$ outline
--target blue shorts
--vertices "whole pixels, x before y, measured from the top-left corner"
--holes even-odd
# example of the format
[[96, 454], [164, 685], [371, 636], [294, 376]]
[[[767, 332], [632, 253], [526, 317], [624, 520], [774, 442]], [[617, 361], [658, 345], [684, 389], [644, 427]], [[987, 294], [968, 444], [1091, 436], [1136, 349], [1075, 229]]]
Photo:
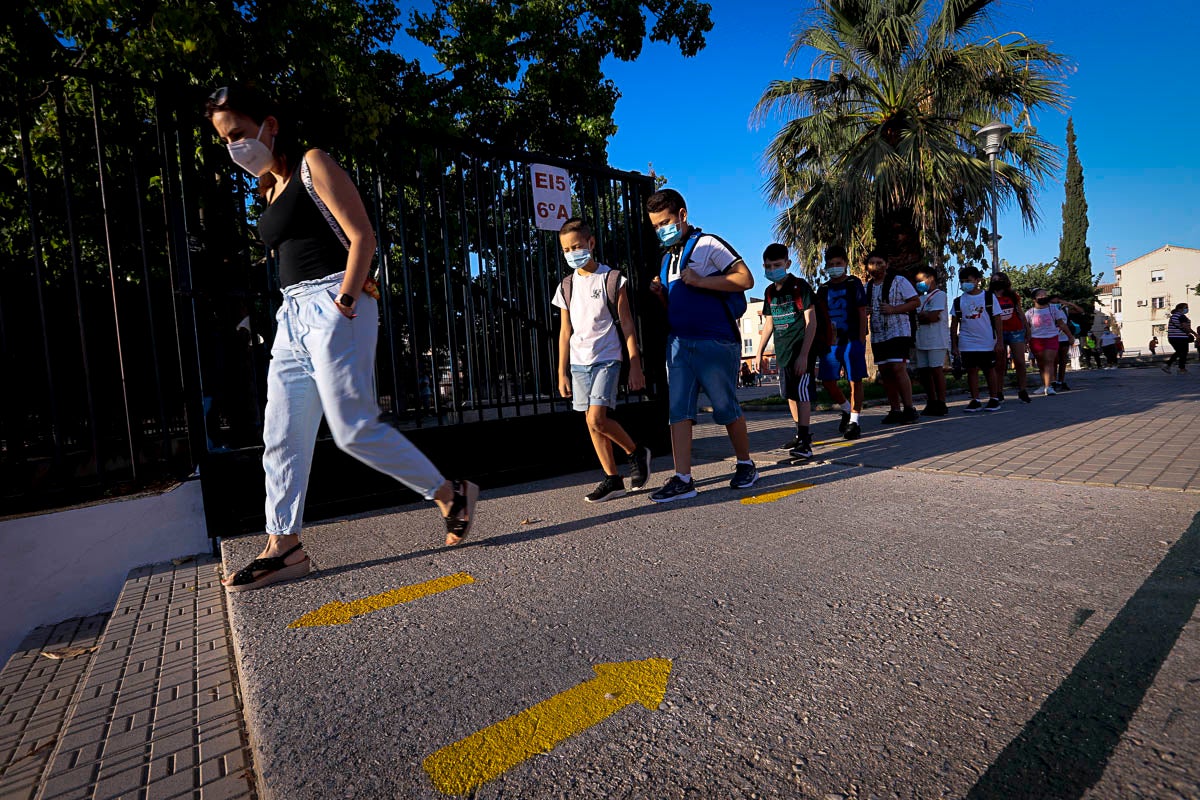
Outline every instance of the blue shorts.
[[704, 339], [685, 339], [670, 335], [667, 346], [667, 367], [669, 390], [669, 420], [671, 425], [687, 420], [696, 421], [698, 410], [698, 396], [701, 388], [712, 403], [714, 423], [727, 425], [739, 419], [743, 413], [736, 395], [737, 380], [741, 359], [741, 348], [738, 342], [726, 342]]
[[576, 411], [586, 411], [589, 406], [604, 406], [615, 409], [622, 361], [606, 361], [588, 365], [571, 365], [572, 383], [572, 408]]
[[835, 381], [840, 378], [844, 369], [847, 380], [851, 382], [865, 378], [867, 374], [865, 355], [865, 344], [857, 339], [839, 342], [820, 358], [818, 378], [822, 381]]

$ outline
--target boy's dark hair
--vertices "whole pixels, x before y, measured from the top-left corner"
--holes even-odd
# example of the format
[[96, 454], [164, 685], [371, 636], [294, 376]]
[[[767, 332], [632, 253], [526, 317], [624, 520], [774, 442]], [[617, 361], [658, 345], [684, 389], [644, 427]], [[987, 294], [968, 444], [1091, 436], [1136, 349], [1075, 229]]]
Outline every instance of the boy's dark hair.
[[591, 227], [586, 221], [579, 217], [572, 217], [564, 222], [558, 233], [560, 237], [566, 234], [578, 232], [582, 233], [586, 237], [591, 237], [594, 235]]
[[886, 252], [880, 248], [875, 248], [868, 252], [863, 259], [863, 263], [866, 264], [873, 258], [878, 258], [885, 261], [885, 262], [889, 260]]
[[967, 278], [971, 278], [982, 279], [982, 273], [978, 267], [968, 265], [960, 269], [958, 273], [958, 278], [961, 281]]
[[840, 244], [831, 244], [824, 250], [824, 259], [827, 264], [832, 258], [841, 258], [848, 261], [848, 256], [844, 247]]
[[929, 265], [922, 265], [917, 267], [914, 271], [916, 275], [925, 275], [933, 277], [936, 279], [938, 276], [936, 268]]
[[682, 195], [674, 189], [662, 189], [655, 192], [646, 199], [645, 206], [648, 213], [655, 213], [666, 211], [672, 214], [677, 214], [682, 209], [687, 207]]
[[779, 243], [772, 243], [765, 248], [763, 255], [764, 261], [788, 260], [789, 256], [788, 248], [784, 245]]

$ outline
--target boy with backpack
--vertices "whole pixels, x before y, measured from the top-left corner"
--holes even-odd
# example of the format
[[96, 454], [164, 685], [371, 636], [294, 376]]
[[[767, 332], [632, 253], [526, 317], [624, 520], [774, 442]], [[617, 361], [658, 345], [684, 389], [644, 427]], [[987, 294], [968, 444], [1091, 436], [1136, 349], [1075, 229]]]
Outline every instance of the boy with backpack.
[[667, 362], [670, 424], [675, 471], [664, 486], [650, 496], [652, 501], [662, 503], [693, 497], [697, 494], [691, 475], [692, 429], [698, 413], [698, 394], [702, 388], [712, 404], [714, 422], [725, 426], [738, 461], [729, 487], [737, 489], [752, 487], [759, 476], [751, 457], [746, 422], [735, 392], [741, 352], [738, 321], [747, 308], [745, 293], [755, 282], [742, 258], [722, 239], [690, 225], [683, 195], [672, 189], [661, 189], [646, 199], [646, 211], [664, 251], [658, 276], [652, 281], [651, 290], [666, 306], [668, 319]]
[[[982, 411], [994, 412], [1001, 408], [1000, 391], [1000, 380], [994, 368], [997, 360], [1004, 357], [1005, 349], [1003, 339], [1001, 307], [993, 293], [983, 288], [983, 277], [981, 271], [972, 265], [959, 270], [959, 279], [963, 292], [953, 303], [950, 334], [952, 352], [960, 356], [967, 373], [968, 385], [972, 399], [963, 412], [970, 413]], [[984, 371], [989, 389], [989, 400], [986, 406], [980, 402], [979, 370]]]
[[637, 445], [619, 423], [608, 416], [608, 409], [615, 407], [623, 358], [621, 336], [623, 331], [630, 359], [629, 388], [635, 392], [645, 385], [626, 285], [626, 280], [620, 272], [598, 263], [592, 255], [595, 239], [590, 226], [578, 217], [566, 220], [559, 232], [560, 247], [571, 270], [556, 291], [551, 304], [562, 309], [559, 342], [559, 390], [563, 397], [571, 397], [573, 410], [585, 412], [590, 438], [606, 477], [585, 498], [585, 502], [602, 502], [626, 494], [625, 482], [618, 472], [613, 450], [614, 443], [629, 456], [631, 467], [630, 487], [634, 490], [642, 489], [649, 481], [651, 453], [645, 446]]
[[907, 370], [908, 355], [914, 344], [915, 326], [913, 316], [920, 303], [917, 292], [909, 280], [888, 268], [888, 258], [880, 251], [873, 251], [867, 255], [865, 262], [869, 279], [867, 286], [870, 309], [870, 329], [872, 352], [886, 389], [890, 407], [889, 413], [882, 419], [882, 424], [909, 424], [917, 422], [920, 416], [912, 403], [912, 386]]
[[921, 411], [922, 416], [944, 416], [949, 412], [946, 402], [946, 383], [944, 370], [950, 347], [949, 327], [946, 320], [947, 304], [946, 293], [938, 286], [936, 269], [923, 265], [915, 271], [918, 282], [915, 287], [920, 297], [920, 304], [917, 311], [916, 356], [917, 371], [926, 389], [927, 401], [925, 408]]
[[[848, 441], [861, 437], [860, 417], [863, 401], [863, 379], [866, 375], [865, 344], [868, 326], [868, 306], [865, 288], [858, 277], [848, 274], [848, 257], [842, 245], [834, 244], [827, 247], [824, 253], [828, 280], [818, 288], [818, 307], [827, 311], [833, 331], [829, 348], [820, 358], [819, 377], [832, 400], [842, 410], [839, 430]], [[838, 383], [843, 371], [850, 386], [850, 401], [848, 402]]]
[[816, 297], [807, 281], [788, 272], [791, 263], [786, 246], [774, 242], [765, 249], [763, 256], [765, 274], [770, 283], [764, 292], [764, 324], [756, 354], [760, 372], [764, 372], [767, 361], [763, 354], [767, 343], [773, 336], [779, 374], [781, 396], [787, 400], [796, 428], [796, 444], [788, 450], [793, 458], [807, 459], [813, 456], [810, 430], [811, 410], [810, 388], [818, 354], [814, 345], [817, 329]]

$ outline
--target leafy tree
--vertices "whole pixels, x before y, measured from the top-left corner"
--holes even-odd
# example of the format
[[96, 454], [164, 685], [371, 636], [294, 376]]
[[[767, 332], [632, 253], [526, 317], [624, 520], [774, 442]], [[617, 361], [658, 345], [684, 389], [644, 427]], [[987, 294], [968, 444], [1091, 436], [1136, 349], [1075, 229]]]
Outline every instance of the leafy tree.
[[[896, 213], [912, 219], [935, 263], [943, 259], [947, 236], [956, 230], [957, 252], [984, 261], [963, 239], [978, 236], [978, 214], [991, 200], [990, 168], [974, 139], [974, 130], [993, 119], [1026, 120], [1037, 109], [1063, 107], [1062, 57], [1047, 46], [1019, 34], [987, 35], [998, 0], [945, 0], [936, 8], [927, 0], [822, 0], [793, 41], [788, 57], [793, 61], [807, 48], [815, 49], [814, 76], [770, 82], [756, 108], [754, 120], [760, 124], [776, 113], [786, 121], [765, 152], [768, 200], [782, 207], [776, 227], [785, 241], [806, 250], [829, 241], [860, 242], [864, 228]], [[1026, 226], [1038, 222], [1034, 191], [1056, 166], [1057, 150], [1030, 125], [1008, 137], [997, 165], [999, 191], [1017, 202]]]
[[1087, 216], [1087, 203], [1084, 192], [1083, 170], [1078, 156], [1073, 119], [1068, 118], [1066, 134], [1067, 154], [1065, 200], [1062, 206], [1062, 229], [1056, 275], [1059, 290], [1064, 297], [1086, 308], [1093, 308], [1096, 298], [1095, 289], [1099, 276], [1093, 275], [1091, 268], [1090, 251], [1086, 241], [1089, 224]]

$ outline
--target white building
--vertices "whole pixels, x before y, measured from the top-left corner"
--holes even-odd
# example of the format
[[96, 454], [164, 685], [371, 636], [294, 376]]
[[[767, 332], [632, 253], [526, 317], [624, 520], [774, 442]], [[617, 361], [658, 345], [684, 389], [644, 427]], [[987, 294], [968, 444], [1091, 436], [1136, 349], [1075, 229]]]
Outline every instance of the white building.
[[[743, 363], [749, 363], [752, 369], [756, 369], [755, 358], [758, 345], [764, 325], [763, 310], [764, 304], [762, 298], [749, 298], [746, 311], [738, 322], [741, 342], [741, 355]], [[771, 373], [775, 370], [773, 337], [767, 344], [764, 352], [769, 358]]]
[[1126, 349], [1146, 351], [1150, 339], [1156, 335], [1165, 348], [1167, 323], [1174, 306], [1195, 297], [1196, 288], [1200, 283], [1200, 249], [1167, 245], [1123, 264], [1115, 269], [1116, 284], [1111, 291], [1111, 311], [1102, 312], [1098, 307], [1097, 314], [1106, 313], [1116, 322]]

